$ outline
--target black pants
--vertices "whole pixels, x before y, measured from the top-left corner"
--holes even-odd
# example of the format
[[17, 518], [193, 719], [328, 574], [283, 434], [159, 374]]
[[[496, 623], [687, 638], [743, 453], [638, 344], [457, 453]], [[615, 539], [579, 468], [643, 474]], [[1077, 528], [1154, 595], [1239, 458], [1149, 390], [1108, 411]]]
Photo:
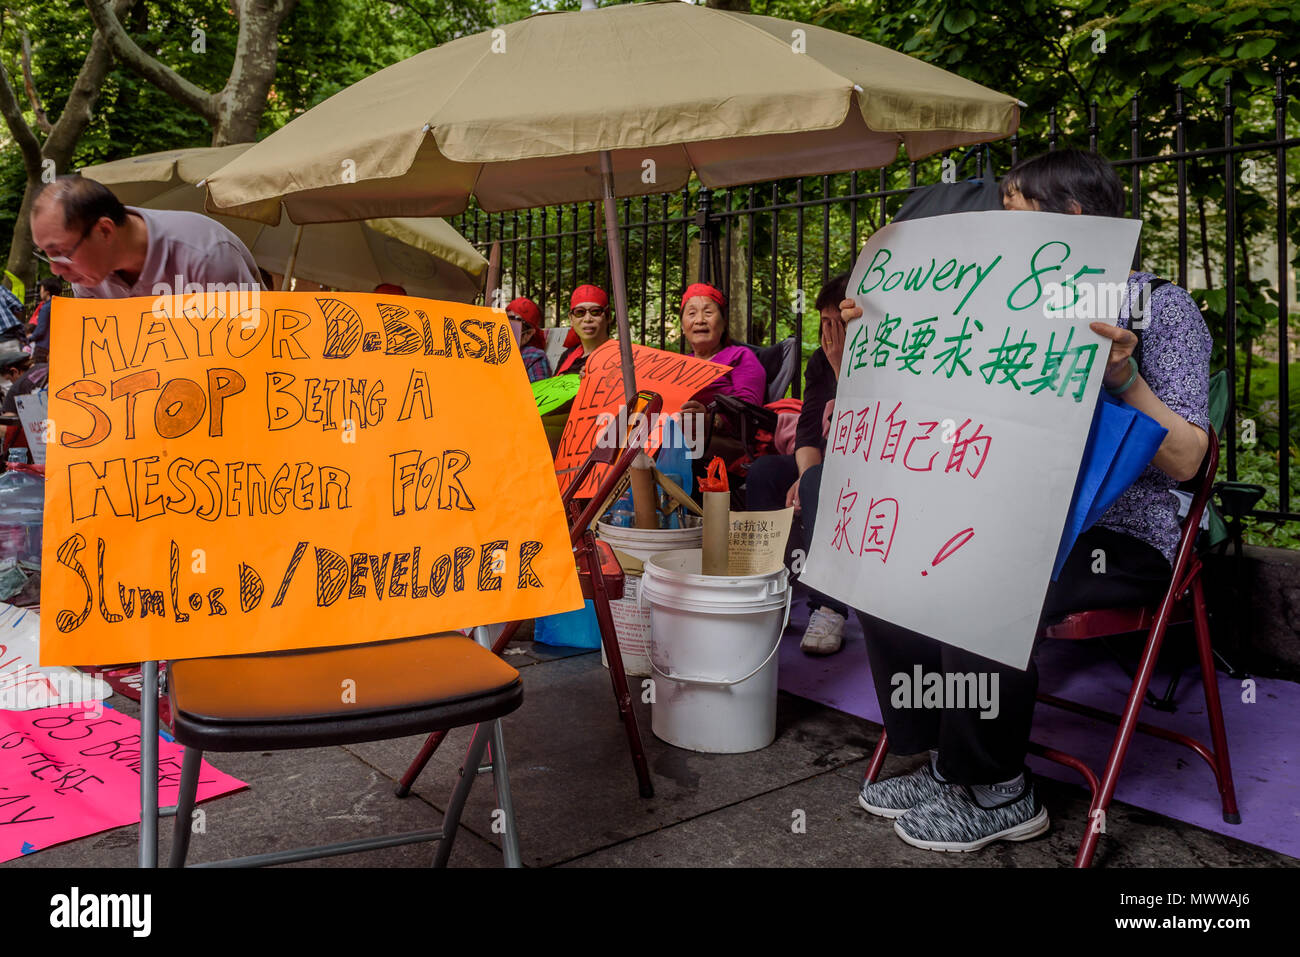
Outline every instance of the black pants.
[[[760, 457], [751, 465], [746, 478], [746, 508], [751, 511], [767, 511], [785, 508], [787, 491], [799, 476], [794, 455], [769, 455]], [[806, 553], [812, 538], [817, 507], [822, 466], [817, 465], [808, 469], [800, 479], [799, 492], [801, 509], [792, 533], [796, 533], [802, 524], [801, 546]], [[849, 614], [846, 605], [809, 588], [809, 607], [811, 612], [823, 607], [844, 617]]]
[[[939, 774], [958, 784], [991, 784], [1012, 779], [1023, 770], [1038, 687], [1038, 673], [1032, 657], [1025, 672], [954, 647], [859, 611], [873, 678], [892, 752], [909, 755], [936, 748]], [[1058, 581], [1048, 588], [1039, 629], [1073, 611], [1150, 604], [1160, 600], [1169, 587], [1172, 569], [1161, 553], [1144, 542], [1127, 535], [1096, 527], [1081, 535], [1067, 559]], [[992, 675], [997, 677], [997, 716], [982, 718], [979, 706], [961, 708], [893, 707], [894, 675], [907, 675], [912, 681], [918, 664], [923, 673], [988, 675], [987, 686], [992, 689]], [[1092, 571], [1101, 565], [1093, 555], [1098, 548], [1104, 553], [1104, 572]]]

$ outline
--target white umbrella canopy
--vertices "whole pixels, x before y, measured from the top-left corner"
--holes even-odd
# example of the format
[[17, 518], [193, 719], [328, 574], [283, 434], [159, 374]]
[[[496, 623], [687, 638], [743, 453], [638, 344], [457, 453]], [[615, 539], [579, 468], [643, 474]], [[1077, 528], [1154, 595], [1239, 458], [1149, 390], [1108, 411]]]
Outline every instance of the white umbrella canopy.
[[278, 223], [281, 203], [294, 222], [318, 222], [378, 215], [452, 215], [464, 210], [471, 195], [488, 211], [602, 198], [599, 156], [608, 150], [616, 195], [633, 196], [681, 189], [693, 170], [706, 186], [721, 187], [787, 176], [829, 173], [887, 165], [903, 146], [911, 158], [1009, 136], [1018, 125], [1018, 101], [903, 54], [824, 28], [774, 18], [728, 12], [673, 1], [622, 5], [589, 12], [542, 14], [433, 48], [367, 77], [295, 119], [209, 179], [210, 208]]
[[466, 209], [471, 196], [487, 211], [602, 199], [627, 400], [636, 394], [615, 198], [680, 190], [694, 172], [707, 187], [726, 187], [778, 177], [813, 175], [888, 165], [903, 147], [912, 159], [1009, 136], [1019, 125], [1019, 101], [882, 46], [807, 24], [668, 1], [541, 15], [435, 47], [371, 75], [308, 111], [208, 177], [208, 209], [279, 224], [282, 210], [296, 223], [330, 222], [376, 216], [453, 215]]
[[[381, 282], [402, 285], [410, 295], [469, 302], [481, 291], [488, 261], [443, 219], [423, 218], [381, 218], [358, 222], [319, 224], [304, 228], [293, 264], [292, 275], [331, 287], [369, 291]], [[209, 174], [249, 149], [253, 144], [237, 144], [225, 147], [187, 149], [148, 154], [84, 168], [80, 174], [107, 185], [124, 204], [156, 209], [185, 210], [208, 214], [231, 230], [251, 251], [257, 264], [270, 272], [285, 274], [293, 257], [297, 229], [288, 222], [273, 226], [237, 217], [207, 213], [204, 207], [205, 190], [197, 188]]]

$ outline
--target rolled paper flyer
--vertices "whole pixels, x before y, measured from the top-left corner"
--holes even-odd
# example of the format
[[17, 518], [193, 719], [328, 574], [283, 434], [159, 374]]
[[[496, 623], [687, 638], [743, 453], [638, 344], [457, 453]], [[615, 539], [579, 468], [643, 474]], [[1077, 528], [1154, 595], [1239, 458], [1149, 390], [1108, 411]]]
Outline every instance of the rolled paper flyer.
[[701, 571], [703, 575], [726, 576], [729, 572], [730, 491], [724, 460], [716, 455], [709, 465], [707, 476], [699, 482], [703, 495], [703, 544]]

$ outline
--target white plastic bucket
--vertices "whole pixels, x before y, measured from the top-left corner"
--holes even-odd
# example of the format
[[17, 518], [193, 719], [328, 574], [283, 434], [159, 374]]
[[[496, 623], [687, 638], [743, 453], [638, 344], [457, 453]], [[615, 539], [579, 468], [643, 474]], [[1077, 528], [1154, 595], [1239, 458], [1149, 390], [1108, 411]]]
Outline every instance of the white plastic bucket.
[[639, 599], [651, 609], [651, 666], [655, 683], [651, 709], [653, 734], [679, 748], [712, 753], [739, 753], [767, 747], [776, 734], [777, 650], [789, 615], [791, 592], [786, 568], [760, 576], [705, 576], [700, 574], [701, 550], [682, 550], [655, 554], [646, 563]]
[[[628, 574], [625, 578], [624, 598], [609, 603], [626, 675], [651, 676], [649, 655], [650, 629], [649, 610], [638, 603], [640, 576]], [[666, 551], [702, 547], [702, 525], [677, 529], [641, 529], [616, 526], [600, 521], [597, 525], [597, 536], [619, 551], [645, 562], [653, 555]], [[608, 668], [608, 661], [602, 645], [601, 652], [602, 664]]]

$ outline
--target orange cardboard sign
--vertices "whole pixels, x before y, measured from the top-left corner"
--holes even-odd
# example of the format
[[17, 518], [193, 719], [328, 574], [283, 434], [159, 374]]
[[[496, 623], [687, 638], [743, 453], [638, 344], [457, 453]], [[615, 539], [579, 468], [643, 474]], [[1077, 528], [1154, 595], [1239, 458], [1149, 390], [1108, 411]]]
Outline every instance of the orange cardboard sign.
[[367, 642], [573, 610], [583, 603], [546, 440], [509, 325], [501, 313], [464, 304], [370, 294], [256, 292], [110, 300], [56, 298], [54, 302], [42, 580], [41, 663], [66, 665], [219, 655]]
[[[610, 340], [591, 353], [584, 366], [582, 383], [573, 403], [556, 452], [554, 467], [563, 489], [586, 460], [606, 426], [624, 404], [625, 397], [618, 341]], [[660, 447], [664, 418], [679, 413], [684, 402], [732, 368], [728, 365], [634, 344], [632, 350], [638, 390], [659, 393], [663, 399], [662, 418], [650, 429], [646, 452], [653, 452]], [[608, 467], [601, 465], [594, 470], [577, 494], [582, 498], [594, 495]]]

